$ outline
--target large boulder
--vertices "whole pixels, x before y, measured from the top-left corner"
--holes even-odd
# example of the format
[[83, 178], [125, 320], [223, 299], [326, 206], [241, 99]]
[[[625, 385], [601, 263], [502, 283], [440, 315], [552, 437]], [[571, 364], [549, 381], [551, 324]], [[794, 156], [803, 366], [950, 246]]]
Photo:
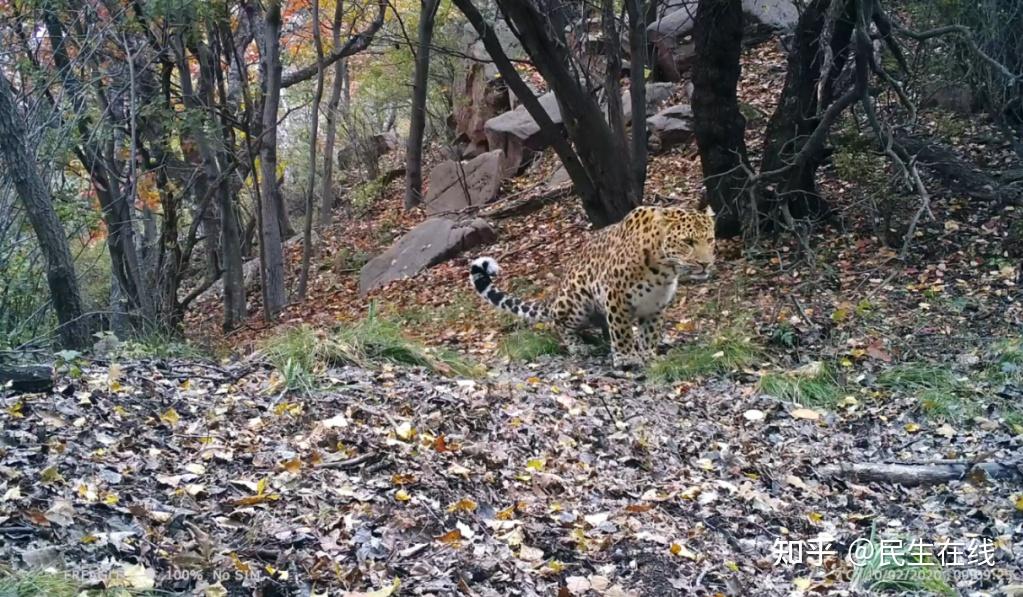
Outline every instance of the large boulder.
[[[503, 169], [505, 176], [511, 176], [518, 172], [529, 152], [543, 150], [547, 145], [543, 139], [540, 127], [524, 107], [520, 105], [514, 110], [499, 115], [486, 121], [484, 128], [490, 150], [500, 149], [504, 152]], [[539, 98], [540, 103], [555, 125], [561, 125], [563, 120], [555, 94], [550, 91]]]
[[428, 189], [423, 204], [424, 211], [430, 215], [461, 210], [469, 206], [481, 205], [496, 199], [503, 178], [502, 167], [503, 151], [495, 150], [480, 155], [468, 161], [457, 161], [449, 160], [436, 165], [430, 172], [428, 179]]
[[693, 42], [682, 42], [693, 30], [697, 2], [689, 0], [669, 0], [660, 10], [658, 18], [648, 26], [648, 38], [653, 47], [651, 60], [659, 78], [668, 81], [676, 82], [681, 80], [691, 65], [695, 56], [695, 47]]
[[660, 39], [667, 38], [678, 39], [692, 31], [695, 21], [697, 2], [693, 0], [669, 0], [660, 8], [659, 15], [647, 28], [648, 37], [652, 43]]
[[693, 139], [692, 108], [686, 104], [681, 104], [664, 109], [646, 120], [649, 134], [648, 141], [650, 148], [656, 152], [665, 150], [673, 146], [687, 143]]
[[[646, 116], [650, 115], [655, 113], [660, 105], [670, 98], [677, 88], [676, 84], [668, 82], [654, 82], [645, 84], [645, 92]], [[627, 89], [622, 95], [622, 101], [624, 120], [626, 124], [630, 124], [632, 115], [631, 94]]]
[[494, 241], [496, 237], [492, 228], [482, 219], [461, 222], [439, 217], [426, 220], [401, 237], [388, 249], [365, 264], [360, 272], [359, 287], [360, 296], [365, 296], [371, 291], [395, 280], [413, 276], [427, 268], [447, 260], [466, 250]]
[[742, 5], [745, 13], [766, 26], [778, 29], [787, 29], [795, 26], [799, 17], [799, 12], [794, 0], [743, 0]]

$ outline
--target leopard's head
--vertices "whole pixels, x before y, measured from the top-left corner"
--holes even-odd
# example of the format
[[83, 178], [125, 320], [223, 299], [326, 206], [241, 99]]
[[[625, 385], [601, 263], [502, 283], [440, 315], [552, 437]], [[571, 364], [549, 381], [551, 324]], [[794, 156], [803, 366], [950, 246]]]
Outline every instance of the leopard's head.
[[693, 280], [705, 280], [710, 276], [715, 258], [715, 222], [713, 209], [709, 205], [704, 212], [674, 208], [666, 210], [665, 215], [667, 226], [664, 239], [663, 250], [665, 256], [676, 268], [679, 274]]

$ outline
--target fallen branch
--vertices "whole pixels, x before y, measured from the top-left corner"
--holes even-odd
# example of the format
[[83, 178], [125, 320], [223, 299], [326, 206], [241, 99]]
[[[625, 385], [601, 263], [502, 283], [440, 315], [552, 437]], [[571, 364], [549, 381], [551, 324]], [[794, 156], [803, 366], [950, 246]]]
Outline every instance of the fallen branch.
[[560, 199], [570, 196], [572, 192], [572, 184], [566, 184], [549, 190], [522, 198], [509, 203], [503, 204], [498, 208], [490, 210], [481, 211], [480, 216], [492, 219], [501, 219], [529, 214], [539, 210], [545, 206]]
[[947, 146], [927, 140], [900, 134], [894, 140], [907, 151], [915, 156], [915, 161], [931, 169], [947, 187], [956, 192], [964, 194], [972, 198], [985, 201], [996, 201], [1004, 203], [1015, 203], [1020, 200], [1019, 193], [1003, 185], [993, 177], [958, 157]]
[[975, 477], [1003, 480], [1023, 480], [1023, 463], [1000, 463], [994, 462], [974, 463], [963, 461], [938, 461], [931, 463], [905, 464], [901, 463], [849, 463], [824, 467], [820, 472], [826, 477], [847, 477], [863, 482], [876, 482], [891, 483], [906, 486], [933, 485]]
[[359, 456], [344, 460], [339, 461], [325, 462], [319, 464], [317, 468], [326, 469], [338, 469], [345, 470], [357, 467], [363, 464], [373, 462], [383, 457], [377, 453], [368, 453]]

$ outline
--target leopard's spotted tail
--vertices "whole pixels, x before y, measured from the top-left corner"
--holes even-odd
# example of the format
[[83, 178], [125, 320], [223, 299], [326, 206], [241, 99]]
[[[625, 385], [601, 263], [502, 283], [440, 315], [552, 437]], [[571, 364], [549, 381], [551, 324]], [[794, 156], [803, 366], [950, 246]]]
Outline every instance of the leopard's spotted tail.
[[472, 262], [470, 268], [470, 281], [477, 293], [497, 308], [533, 322], [550, 321], [549, 307], [544, 303], [539, 301], [526, 301], [509, 295], [497, 289], [493, 282], [493, 278], [500, 274], [500, 268], [495, 260], [490, 257], [481, 257]]

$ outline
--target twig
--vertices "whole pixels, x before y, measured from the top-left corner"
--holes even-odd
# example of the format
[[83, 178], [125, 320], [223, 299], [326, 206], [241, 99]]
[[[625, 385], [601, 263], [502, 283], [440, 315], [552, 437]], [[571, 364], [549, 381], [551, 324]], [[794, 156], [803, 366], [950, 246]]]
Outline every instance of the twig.
[[318, 465], [317, 468], [330, 469], [338, 469], [345, 470], [357, 467], [362, 464], [375, 461], [383, 457], [378, 453], [372, 452], [341, 461], [325, 462]]

